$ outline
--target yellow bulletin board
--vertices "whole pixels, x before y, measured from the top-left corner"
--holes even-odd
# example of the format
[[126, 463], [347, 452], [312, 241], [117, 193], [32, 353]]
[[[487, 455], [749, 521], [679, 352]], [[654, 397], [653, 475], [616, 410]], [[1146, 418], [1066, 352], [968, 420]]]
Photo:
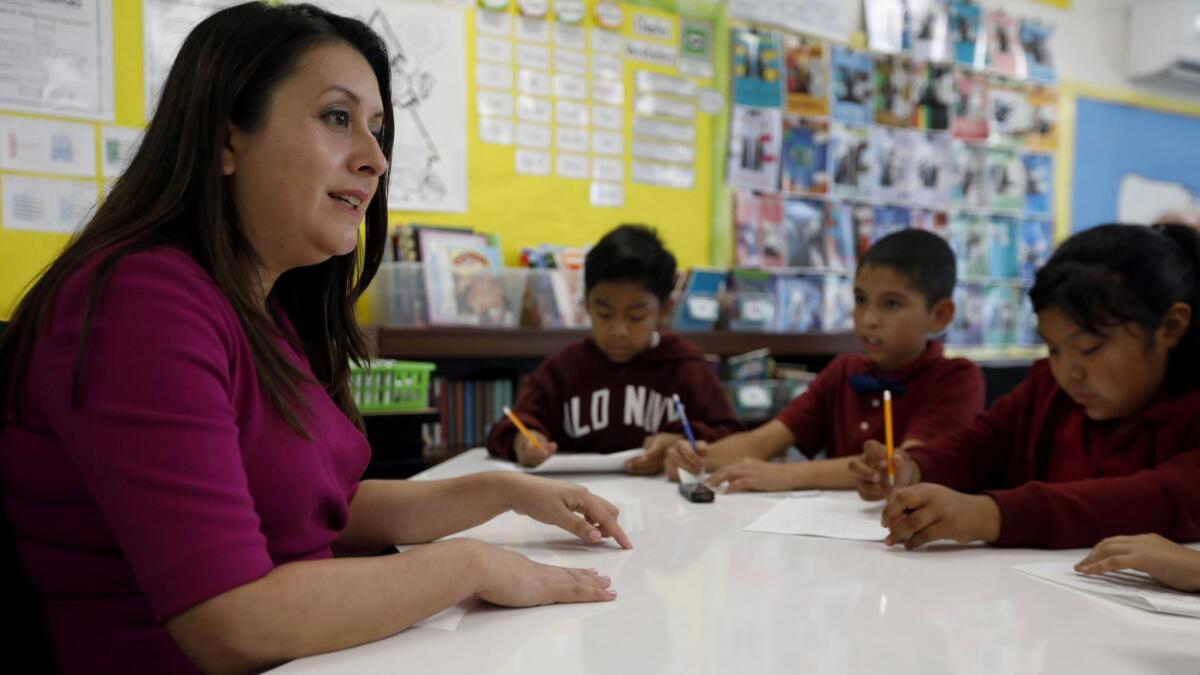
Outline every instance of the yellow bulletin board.
[[[520, 248], [545, 243], [578, 246], [592, 243], [619, 222], [643, 222], [657, 227], [682, 266], [709, 264], [712, 239], [713, 180], [721, 175], [713, 166], [715, 117], [697, 110], [695, 121], [693, 184], [684, 190], [634, 182], [630, 170], [633, 107], [637, 92], [635, 78], [638, 70], [679, 76], [675, 68], [624, 58], [624, 205], [617, 207], [592, 206], [589, 199], [590, 180], [545, 176], [517, 175], [514, 166], [516, 147], [481, 142], [479, 131], [479, 116], [475, 105], [476, 19], [477, 8], [464, 8], [466, 67], [463, 77], [466, 83], [467, 196], [465, 213], [390, 212], [391, 222], [467, 226], [499, 236], [506, 264], [515, 264]], [[85, 122], [95, 129], [97, 171], [94, 178], [98, 197], [102, 194], [100, 132], [102, 126], [144, 128], [142, 0], [111, 0], [114, 61], [114, 118], [112, 123]], [[6, 229], [0, 221], [0, 318], [8, 318], [25, 288], [68, 241], [69, 235]], [[619, 31], [623, 36], [679, 50], [680, 17], [661, 9], [621, 3], [623, 21]], [[671, 37], [657, 38], [633, 32], [638, 14], [670, 21]], [[596, 24], [590, 0], [583, 26], [589, 30]], [[712, 81], [695, 80], [700, 89], [712, 88]], [[0, 116], [28, 116], [16, 112], [0, 109]], [[710, 36], [717, 41], [717, 25]]]
[[[516, 147], [481, 142], [479, 135], [479, 115], [474, 103], [477, 91], [473, 76], [467, 78], [469, 183], [467, 213], [391, 212], [396, 222], [467, 225], [499, 235], [506, 264], [515, 264], [520, 248], [545, 242], [573, 246], [592, 244], [619, 222], [642, 222], [657, 227], [682, 266], [708, 264], [711, 232], [712, 156], [713, 116], [698, 111], [696, 118], [694, 181], [691, 189], [675, 189], [637, 183], [631, 179], [628, 162], [634, 99], [637, 94], [634, 78], [638, 70], [678, 75], [675, 69], [640, 61], [626, 60], [624, 76], [626, 164], [624, 184], [625, 204], [616, 208], [591, 206], [589, 199], [589, 181], [548, 176], [518, 175], [514, 168]], [[620, 32], [626, 37], [678, 48], [680, 18], [661, 10], [622, 4], [624, 20]], [[669, 38], [657, 40], [634, 34], [633, 23], [639, 15], [668, 19], [673, 29]], [[476, 21], [468, 15], [467, 25], [468, 72], [474, 72], [476, 41]], [[582, 24], [590, 31], [596, 24], [590, 11]], [[709, 81], [696, 80], [702, 88], [712, 86]], [[484, 10], [468, 10], [469, 15]]]

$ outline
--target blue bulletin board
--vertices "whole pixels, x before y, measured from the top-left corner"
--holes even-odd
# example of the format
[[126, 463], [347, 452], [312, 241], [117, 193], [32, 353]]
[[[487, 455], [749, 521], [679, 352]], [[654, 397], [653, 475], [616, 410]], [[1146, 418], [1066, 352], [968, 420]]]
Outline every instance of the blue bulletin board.
[[1073, 176], [1071, 194], [1070, 233], [1108, 222], [1150, 222], [1164, 211], [1200, 207], [1200, 137], [1200, 111], [1184, 105], [1174, 105], [1169, 109], [1134, 98], [1115, 100], [1092, 96], [1085, 92], [1075, 99]]

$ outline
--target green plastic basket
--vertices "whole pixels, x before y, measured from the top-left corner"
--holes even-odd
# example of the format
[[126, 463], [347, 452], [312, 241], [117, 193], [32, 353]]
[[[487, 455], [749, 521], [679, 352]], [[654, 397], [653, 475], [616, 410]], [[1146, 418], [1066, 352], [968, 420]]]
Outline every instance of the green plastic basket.
[[429, 407], [429, 388], [430, 374], [436, 369], [434, 364], [383, 359], [371, 361], [366, 369], [352, 365], [350, 378], [352, 393], [361, 412], [387, 412], [420, 409]]

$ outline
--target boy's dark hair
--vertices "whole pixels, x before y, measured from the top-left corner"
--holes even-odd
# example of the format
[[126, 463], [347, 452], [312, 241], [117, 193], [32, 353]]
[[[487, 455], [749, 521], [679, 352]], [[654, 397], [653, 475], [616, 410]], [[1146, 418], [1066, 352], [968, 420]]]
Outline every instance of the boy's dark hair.
[[1197, 287], [1197, 272], [1200, 268], [1200, 233], [1185, 225], [1157, 225], [1150, 227], [1135, 225], [1106, 224], [1078, 233], [1064, 242], [1038, 272], [1029, 294], [1035, 313], [1053, 307], [1063, 312], [1082, 329], [1100, 336], [1104, 329], [1133, 322], [1146, 333], [1148, 345], [1153, 345], [1154, 334], [1168, 309], [1178, 301], [1193, 307], [1191, 321], [1185, 336], [1171, 354], [1167, 372], [1167, 382], [1172, 387], [1200, 383], [1198, 356], [1200, 352], [1200, 291]]
[[642, 224], [622, 224], [604, 236], [586, 255], [584, 272], [585, 290], [588, 294], [600, 283], [612, 281], [627, 281], [636, 282], [663, 302], [669, 298], [674, 285], [676, 270], [676, 260], [672, 253], [666, 249], [654, 229]]
[[921, 229], [906, 229], [887, 235], [875, 243], [860, 259], [858, 269], [870, 266], [887, 266], [908, 278], [924, 297], [929, 308], [941, 300], [951, 298], [957, 279], [956, 258], [948, 243], [936, 234]]

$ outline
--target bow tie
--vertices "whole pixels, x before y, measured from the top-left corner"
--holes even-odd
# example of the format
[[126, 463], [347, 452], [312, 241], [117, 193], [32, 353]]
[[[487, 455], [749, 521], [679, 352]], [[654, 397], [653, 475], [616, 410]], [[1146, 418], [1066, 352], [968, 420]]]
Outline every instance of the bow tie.
[[849, 376], [849, 382], [853, 391], [858, 394], [881, 392], [885, 390], [890, 390], [893, 396], [901, 396], [906, 392], [906, 388], [891, 377], [885, 375], [878, 378], [865, 373], [854, 373]]

